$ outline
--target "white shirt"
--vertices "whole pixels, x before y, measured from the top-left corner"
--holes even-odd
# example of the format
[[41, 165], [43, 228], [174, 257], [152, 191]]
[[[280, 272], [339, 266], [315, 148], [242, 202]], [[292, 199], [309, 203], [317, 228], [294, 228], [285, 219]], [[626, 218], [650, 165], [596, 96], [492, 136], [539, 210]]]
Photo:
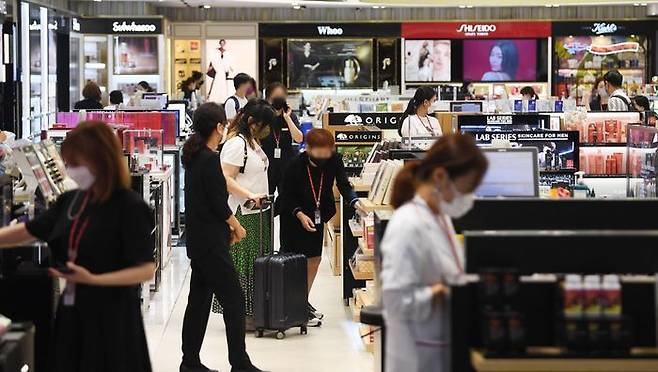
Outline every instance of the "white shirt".
[[[610, 96], [608, 100], [608, 104], [607, 109], [609, 111], [630, 111], [629, 104], [632, 104], [630, 99], [624, 90], [620, 88], [614, 91]], [[618, 97], [624, 97], [625, 101]]]
[[[251, 148], [240, 135], [226, 141], [223, 146], [220, 157], [221, 162], [238, 167], [245, 165], [244, 155], [245, 145], [247, 150], [247, 159], [244, 173], [238, 173], [235, 179], [238, 184], [255, 194], [268, 194], [269, 190], [268, 181], [267, 170], [269, 163], [267, 156], [258, 144], [255, 149]], [[228, 201], [229, 206], [234, 214], [237, 212], [239, 206], [243, 205], [248, 199], [230, 193]], [[244, 215], [258, 213], [259, 211], [246, 210], [243, 206], [240, 211]]]
[[381, 281], [383, 306], [387, 329], [386, 362], [388, 372], [424, 372], [429, 371], [450, 372], [450, 295], [444, 295], [439, 303], [434, 301], [432, 286], [438, 283], [457, 285], [463, 283], [464, 254], [460, 244], [456, 241], [454, 230], [450, 218], [444, 215], [435, 215], [424, 200], [418, 196], [396, 210], [388, 225], [381, 245], [382, 261]]
[[442, 136], [442, 130], [438, 120], [434, 117], [430, 115], [424, 117], [420, 117], [417, 115], [409, 115], [403, 122], [401, 128], [401, 133], [403, 137], [423, 137], [430, 136], [435, 137]]
[[[235, 107], [235, 102], [232, 98], [228, 98], [225, 103], [225, 109], [226, 115], [228, 120], [232, 120], [237, 114]], [[248, 103], [248, 99], [245, 97], [239, 97], [234, 95], [231, 97], [235, 97], [238, 101], [239, 105], [240, 110], [241, 109]]]

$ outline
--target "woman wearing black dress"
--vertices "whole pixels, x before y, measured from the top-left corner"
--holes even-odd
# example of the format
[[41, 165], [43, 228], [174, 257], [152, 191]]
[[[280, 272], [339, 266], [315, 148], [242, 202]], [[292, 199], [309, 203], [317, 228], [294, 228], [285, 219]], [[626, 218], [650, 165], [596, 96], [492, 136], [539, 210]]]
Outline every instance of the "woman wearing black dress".
[[[307, 279], [309, 293], [318, 271], [322, 253], [324, 224], [330, 220], [336, 213], [333, 191], [333, 186], [335, 182], [341, 194], [354, 207], [361, 209], [360, 204], [347, 176], [341, 154], [335, 153], [335, 144], [333, 136], [328, 130], [315, 128], [309, 131], [306, 137], [307, 151], [291, 161], [284, 178], [279, 200], [281, 211], [281, 227], [280, 239], [282, 251], [303, 254], [307, 257]], [[321, 316], [309, 303], [309, 326], [313, 326]]]
[[234, 372], [256, 372], [260, 370], [251, 364], [245, 345], [245, 306], [243, 293], [235, 266], [229, 251], [230, 244], [240, 242], [247, 233], [233, 214], [228, 204], [228, 193], [226, 180], [221, 170], [217, 149], [222, 139], [227, 119], [223, 108], [215, 103], [205, 103], [195, 111], [193, 128], [195, 132], [184, 145], [182, 158], [185, 169], [185, 200], [187, 251], [192, 270], [187, 308], [185, 312], [182, 335], [183, 360], [180, 368], [180, 372], [196, 372], [213, 371], [204, 366], [201, 362], [199, 354], [206, 330], [212, 301], [213, 293], [223, 309], [230, 363]]
[[303, 140], [303, 134], [299, 128], [300, 124], [298, 119], [286, 102], [287, 92], [285, 85], [278, 83], [272, 83], [266, 89], [266, 99], [271, 104], [275, 111], [276, 116], [271, 126], [271, 131], [269, 136], [261, 140], [261, 147], [268, 157], [269, 161], [268, 174], [269, 195], [274, 195], [282, 180], [286, 169], [291, 160], [298, 154], [292, 143], [300, 144]]
[[50, 350], [54, 372], [107, 372], [124, 371], [151, 372], [151, 367], [140, 307], [137, 285], [151, 279], [154, 273], [151, 211], [138, 194], [130, 190], [130, 176], [123, 160], [122, 150], [118, 138], [105, 123], [93, 122], [81, 122], [77, 128], [70, 132], [62, 145], [62, 153], [70, 177], [78, 183], [80, 189], [62, 195], [48, 211], [31, 221], [0, 229], [0, 246], [9, 247], [38, 240], [47, 241], [56, 260], [66, 264], [67, 270], [57, 271], [51, 268], [51, 274], [68, 281], [56, 313], [54, 344]]

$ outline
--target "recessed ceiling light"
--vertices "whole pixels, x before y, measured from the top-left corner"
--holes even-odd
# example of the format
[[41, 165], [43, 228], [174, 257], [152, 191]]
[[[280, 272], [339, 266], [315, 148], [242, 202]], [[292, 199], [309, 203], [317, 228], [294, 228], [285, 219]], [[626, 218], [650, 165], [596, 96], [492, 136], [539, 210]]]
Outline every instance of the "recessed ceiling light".
[[206, 9], [210, 9], [211, 7], [211, 5], [207, 4], [203, 5], [203, 8]]
[[373, 5], [372, 8], [375, 9], [380, 9], [380, 6], [378, 5]]
[[556, 8], [560, 7], [560, 4], [553, 4], [552, 7]]
[[633, 5], [637, 7], [641, 6], [640, 5], [640, 3], [634, 3]]
[[552, 4], [545, 4], [546, 9], [547, 8], [551, 8], [552, 6]]
[[467, 5], [468, 10], [469, 9], [472, 9], [473, 7], [473, 5]]
[[647, 3], [642, 3], [639, 5], [643, 6], [647, 6]]
[[464, 9], [468, 6], [464, 5], [459, 5], [460, 10], [461, 9]]
[[102, 2], [102, 0], [94, 0], [94, 2]]

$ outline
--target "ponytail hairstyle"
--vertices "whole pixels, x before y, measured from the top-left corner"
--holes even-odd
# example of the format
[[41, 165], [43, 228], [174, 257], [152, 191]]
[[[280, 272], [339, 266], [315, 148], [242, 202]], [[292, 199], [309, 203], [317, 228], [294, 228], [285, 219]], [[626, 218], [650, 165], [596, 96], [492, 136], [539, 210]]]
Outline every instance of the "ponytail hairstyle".
[[476, 144], [472, 135], [455, 133], [443, 136], [430, 148], [423, 160], [407, 162], [403, 168], [397, 175], [394, 182], [393, 191], [391, 202], [396, 209], [413, 199], [419, 185], [430, 180], [436, 168], [444, 168], [452, 180], [472, 172], [477, 174], [476, 184], [480, 183], [488, 167], [488, 161]]
[[420, 86], [415, 92], [414, 97], [410, 100], [406, 109], [402, 115], [399, 120], [398, 132], [401, 137], [402, 135], [402, 126], [404, 121], [407, 117], [411, 115], [415, 115], [418, 109], [423, 102], [427, 100], [430, 100], [437, 95], [436, 91], [432, 87], [428, 86]]
[[223, 106], [213, 102], [207, 102], [198, 107], [194, 114], [192, 130], [193, 128], [194, 132], [184, 144], [182, 152], [182, 162], [184, 167], [188, 168], [194, 158], [206, 145], [209, 138], [216, 129], [218, 124], [227, 125], [226, 115]]
[[242, 135], [251, 147], [253, 148], [258, 139], [254, 137], [254, 134], [251, 129], [257, 127], [271, 126], [276, 116], [275, 112], [270, 103], [263, 99], [253, 98], [248, 101], [248, 102], [237, 114], [232, 121], [229, 127], [228, 136], [231, 137]]

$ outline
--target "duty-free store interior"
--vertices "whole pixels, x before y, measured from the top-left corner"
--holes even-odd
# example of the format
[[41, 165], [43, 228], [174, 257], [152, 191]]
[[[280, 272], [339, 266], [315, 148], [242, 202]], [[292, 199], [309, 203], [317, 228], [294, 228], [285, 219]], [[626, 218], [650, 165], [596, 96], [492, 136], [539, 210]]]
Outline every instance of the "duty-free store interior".
[[653, 216], [658, 208], [658, 103], [658, 3], [619, 0], [497, 1], [296, 0], [167, 0], [132, 2], [108, 0], [0, 1], [0, 372], [202, 371], [362, 371], [366, 372], [497, 371], [658, 371], [658, 223]]

